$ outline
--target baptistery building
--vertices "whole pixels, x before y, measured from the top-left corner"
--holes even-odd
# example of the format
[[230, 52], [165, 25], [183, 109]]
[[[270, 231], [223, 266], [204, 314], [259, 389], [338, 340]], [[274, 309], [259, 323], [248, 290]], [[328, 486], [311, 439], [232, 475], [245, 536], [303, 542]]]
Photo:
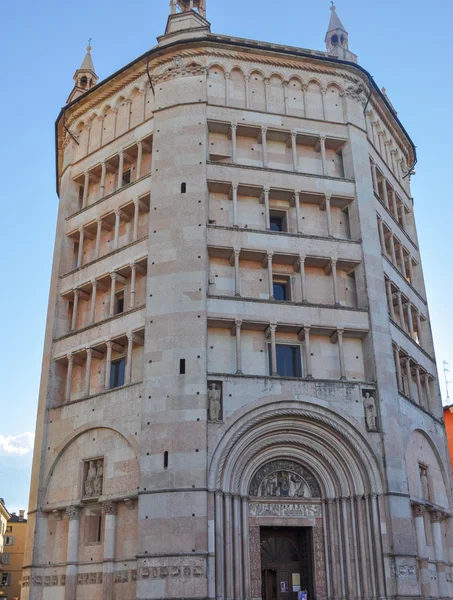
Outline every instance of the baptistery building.
[[451, 474], [410, 182], [417, 159], [415, 146], [388, 97], [351, 52], [347, 30], [332, 5], [324, 52], [213, 34], [205, 0], [172, 0], [165, 30], [153, 48], [109, 77], [99, 81], [89, 48], [56, 124], [56, 159], [59, 205], [38, 413], [22, 600], [370, 600], [390, 598], [453, 598], [453, 546]]

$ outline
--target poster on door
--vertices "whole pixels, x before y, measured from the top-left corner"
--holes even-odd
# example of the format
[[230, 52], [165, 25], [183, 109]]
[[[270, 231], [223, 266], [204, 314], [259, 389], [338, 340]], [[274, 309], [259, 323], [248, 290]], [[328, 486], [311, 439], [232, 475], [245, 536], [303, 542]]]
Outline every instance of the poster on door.
[[305, 589], [304, 591], [299, 591], [298, 594], [298, 600], [308, 600], [308, 593]]
[[288, 582], [286, 581], [282, 581], [281, 580], [280, 585], [281, 590], [280, 588], [281, 593], [287, 593], [289, 590]]
[[292, 589], [293, 593], [297, 593], [301, 591], [300, 573], [292, 573]]

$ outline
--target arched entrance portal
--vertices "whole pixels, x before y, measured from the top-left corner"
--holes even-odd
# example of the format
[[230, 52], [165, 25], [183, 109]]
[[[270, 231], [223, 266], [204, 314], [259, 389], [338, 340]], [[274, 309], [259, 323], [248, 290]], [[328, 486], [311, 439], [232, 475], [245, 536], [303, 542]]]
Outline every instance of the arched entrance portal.
[[225, 424], [214, 441], [214, 450], [210, 464], [209, 483], [216, 505], [212, 506], [215, 526], [212, 566], [215, 576], [212, 593], [217, 599], [232, 598], [240, 600], [297, 600], [299, 592], [307, 591], [308, 600], [340, 600], [345, 597], [360, 598], [386, 598], [380, 521], [383, 508], [382, 483], [375, 454], [363, 435], [337, 413], [311, 403], [280, 400], [243, 412], [238, 418]]
[[308, 598], [314, 598], [315, 579], [317, 583], [316, 590], [321, 597], [326, 594], [325, 583], [325, 558], [323, 553], [315, 568], [313, 557], [314, 541], [322, 540], [322, 507], [320, 487], [311, 472], [295, 460], [272, 460], [259, 468], [252, 478], [249, 489], [249, 514], [251, 535], [260, 539], [261, 597], [265, 600], [298, 600], [299, 592], [306, 592]]

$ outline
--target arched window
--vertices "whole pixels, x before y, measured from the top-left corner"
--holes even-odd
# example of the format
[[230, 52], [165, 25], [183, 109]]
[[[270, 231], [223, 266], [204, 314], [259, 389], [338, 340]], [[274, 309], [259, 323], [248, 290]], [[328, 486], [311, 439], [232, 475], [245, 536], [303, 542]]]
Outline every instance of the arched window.
[[81, 86], [85, 88], [88, 86], [88, 80], [86, 76], [83, 76], [80, 81], [81, 82]]

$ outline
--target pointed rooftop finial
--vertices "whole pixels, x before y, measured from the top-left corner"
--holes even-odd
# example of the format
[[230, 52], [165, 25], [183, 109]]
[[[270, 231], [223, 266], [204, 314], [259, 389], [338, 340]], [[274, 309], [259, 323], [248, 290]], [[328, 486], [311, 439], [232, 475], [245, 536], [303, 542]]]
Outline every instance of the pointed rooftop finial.
[[354, 62], [357, 62], [357, 56], [349, 51], [348, 40], [348, 33], [340, 19], [336, 11], [336, 6], [333, 0], [332, 0], [330, 8], [331, 12], [330, 20], [325, 40], [327, 51], [331, 54], [333, 54], [342, 59]]
[[91, 54], [92, 49], [91, 44], [92, 38], [89, 38], [87, 47], [86, 48], [86, 54], [80, 68], [75, 72], [74, 77], [75, 85], [67, 101], [70, 102], [96, 85], [99, 79], [96, 73]]

